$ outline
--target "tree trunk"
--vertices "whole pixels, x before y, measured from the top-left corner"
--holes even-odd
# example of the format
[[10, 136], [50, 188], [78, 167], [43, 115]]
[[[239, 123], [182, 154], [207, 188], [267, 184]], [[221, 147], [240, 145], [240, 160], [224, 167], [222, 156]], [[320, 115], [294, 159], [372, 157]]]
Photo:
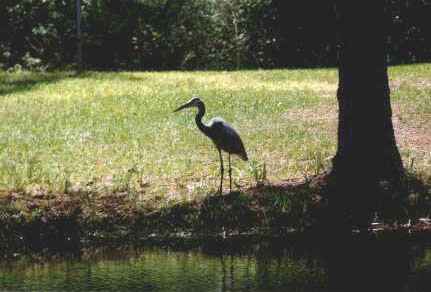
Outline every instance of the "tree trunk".
[[337, 0], [336, 5], [340, 41], [339, 60], [339, 82], [337, 95], [339, 107], [338, 142], [338, 149], [333, 161], [332, 175], [336, 183], [336, 202], [341, 204], [354, 217], [353, 221], [362, 222], [375, 211], [380, 183], [384, 180], [397, 187], [401, 186], [403, 174], [403, 167], [400, 155], [396, 144], [392, 120], [392, 115], [385, 50], [385, 42], [386, 18], [383, 0], [365, 1], [347, 1]]
[[82, 43], [81, 24], [81, 2], [80, 0], [76, 0], [76, 26], [77, 46], [77, 53], [76, 57], [77, 67], [78, 71], [81, 71], [83, 66], [82, 57]]

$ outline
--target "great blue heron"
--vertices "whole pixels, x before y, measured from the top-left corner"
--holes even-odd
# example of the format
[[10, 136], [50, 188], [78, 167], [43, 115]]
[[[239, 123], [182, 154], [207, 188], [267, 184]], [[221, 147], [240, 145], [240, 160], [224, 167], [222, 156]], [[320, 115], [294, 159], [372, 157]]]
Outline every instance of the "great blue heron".
[[231, 154], [235, 154], [245, 161], [247, 161], [248, 157], [242, 141], [238, 133], [227, 123], [222, 119], [217, 117], [210, 120], [207, 126], [201, 121], [205, 113], [205, 104], [197, 97], [193, 97], [190, 101], [176, 109], [174, 112], [176, 112], [189, 107], [196, 107], [198, 111], [195, 118], [196, 123], [200, 131], [212, 140], [216, 147], [219, 153], [220, 163], [220, 173], [221, 175], [219, 193], [222, 194], [223, 178], [224, 173], [223, 160], [221, 150], [227, 152], [229, 156], [229, 168], [230, 188], [230, 192], [232, 192], [232, 180], [231, 157], [230, 159]]

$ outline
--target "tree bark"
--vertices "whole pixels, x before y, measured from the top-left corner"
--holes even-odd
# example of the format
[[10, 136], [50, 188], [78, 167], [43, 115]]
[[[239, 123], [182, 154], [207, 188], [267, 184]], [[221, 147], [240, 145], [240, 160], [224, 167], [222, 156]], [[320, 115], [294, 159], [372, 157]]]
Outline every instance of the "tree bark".
[[385, 14], [383, 0], [365, 1], [348, 1], [336, 0], [336, 9], [338, 21], [338, 29], [340, 41], [339, 54], [339, 82], [337, 95], [339, 107], [338, 142], [338, 148], [333, 161], [333, 168], [331, 174], [336, 182], [337, 203], [341, 204], [353, 216], [353, 220], [362, 222], [371, 215], [377, 206], [379, 184], [384, 181], [400, 188], [404, 172], [401, 158], [396, 144], [393, 127], [385, 48], [385, 33], [387, 21]]

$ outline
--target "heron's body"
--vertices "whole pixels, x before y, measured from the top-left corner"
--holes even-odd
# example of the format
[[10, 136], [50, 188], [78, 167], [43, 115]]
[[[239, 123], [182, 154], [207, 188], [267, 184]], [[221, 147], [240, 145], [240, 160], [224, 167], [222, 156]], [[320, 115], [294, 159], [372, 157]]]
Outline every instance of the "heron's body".
[[242, 141], [239, 135], [235, 130], [235, 129], [222, 119], [218, 117], [211, 119], [208, 124], [203, 124], [202, 119], [205, 113], [205, 104], [198, 98], [194, 98], [186, 104], [178, 108], [176, 111], [189, 107], [198, 107], [198, 112], [195, 118], [196, 123], [200, 131], [212, 140], [219, 152], [221, 167], [220, 194], [222, 190], [223, 175], [224, 171], [223, 162], [221, 151], [222, 150], [229, 154], [229, 166], [230, 186], [230, 190], [232, 183], [231, 172], [230, 155], [233, 154], [237, 155], [246, 162], [248, 157]]
[[226, 152], [230, 154], [234, 154], [238, 155], [242, 159], [246, 161], [248, 160], [247, 154], [241, 139], [237, 132], [226, 122], [222, 119], [217, 117], [209, 120], [208, 126], [210, 129], [210, 133], [209, 138], [214, 142], [215, 146]]

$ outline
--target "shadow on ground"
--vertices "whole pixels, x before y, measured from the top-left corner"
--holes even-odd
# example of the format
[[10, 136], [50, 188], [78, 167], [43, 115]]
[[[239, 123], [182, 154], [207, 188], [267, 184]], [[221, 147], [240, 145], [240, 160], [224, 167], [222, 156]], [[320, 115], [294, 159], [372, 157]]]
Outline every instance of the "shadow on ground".
[[[327, 176], [322, 175], [306, 180], [290, 180], [271, 185], [260, 185], [242, 192], [235, 192], [222, 195], [210, 194], [200, 201], [179, 202], [164, 206], [147, 204], [133, 200], [125, 193], [99, 194], [82, 192], [59, 194], [46, 192], [34, 194], [18, 190], [0, 194], [0, 252], [5, 254], [28, 251], [76, 249], [87, 246], [108, 244], [119, 245], [133, 242], [172, 241], [176, 239], [217, 237], [228, 238], [235, 236], [258, 235], [276, 237], [294, 233], [317, 232], [324, 236], [328, 234], [337, 234], [338, 225], [327, 219], [331, 215], [326, 192], [328, 183]], [[427, 222], [431, 208], [431, 180], [424, 180], [411, 175], [408, 180], [409, 188], [409, 196], [390, 207], [396, 210], [404, 210], [402, 221], [392, 217], [387, 219], [383, 215], [379, 216], [379, 221], [367, 230], [372, 233], [381, 232], [421, 232], [431, 230], [431, 222]], [[386, 212], [391, 215], [398, 212]], [[406, 218], [411, 220], [408, 225]]]

